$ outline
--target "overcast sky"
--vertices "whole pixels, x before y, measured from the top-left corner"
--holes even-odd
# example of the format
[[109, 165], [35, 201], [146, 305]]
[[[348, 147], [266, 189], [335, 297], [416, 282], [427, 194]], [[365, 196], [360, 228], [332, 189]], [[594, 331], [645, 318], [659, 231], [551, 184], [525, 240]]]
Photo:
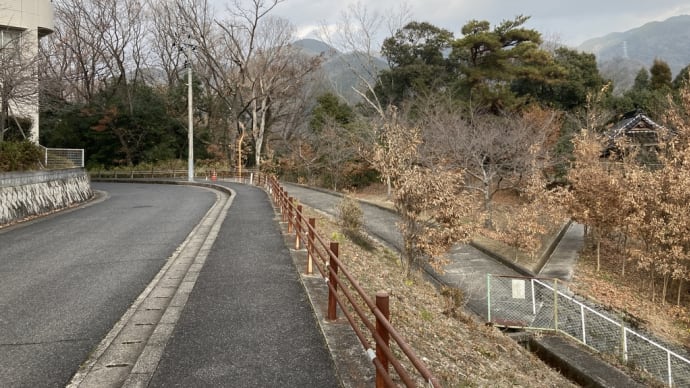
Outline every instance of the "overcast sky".
[[[690, 14], [690, 1], [684, 0], [499, 0], [408, 0], [407, 5], [411, 12], [411, 20], [428, 22], [451, 31], [457, 36], [461, 36], [460, 29], [468, 21], [474, 19], [490, 21], [494, 25], [505, 19], [511, 19], [520, 14], [532, 16], [526, 26], [540, 31], [545, 39], [557, 37], [559, 42], [571, 46], [576, 46], [588, 39], [601, 36], [613, 32], [622, 32], [652, 21], [662, 21], [672, 16]], [[315, 37], [312, 31], [320, 25], [336, 23], [340, 18], [341, 13], [350, 6], [357, 3], [357, 0], [286, 0], [274, 9], [271, 14], [289, 19], [295, 26], [300, 37]], [[400, 8], [401, 1], [389, 0], [364, 1], [368, 10], [375, 11], [386, 14], [392, 10]]]

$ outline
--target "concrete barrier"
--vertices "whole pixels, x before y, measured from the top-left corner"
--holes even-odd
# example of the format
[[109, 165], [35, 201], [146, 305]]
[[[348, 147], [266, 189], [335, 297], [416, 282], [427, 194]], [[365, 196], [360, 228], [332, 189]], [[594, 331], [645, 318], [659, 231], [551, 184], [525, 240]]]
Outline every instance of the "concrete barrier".
[[27, 217], [38, 215], [62, 209], [87, 200], [93, 196], [88, 175], [84, 169], [66, 169], [62, 170], [39, 171], [29, 172], [0, 173], [0, 225], [9, 224]]

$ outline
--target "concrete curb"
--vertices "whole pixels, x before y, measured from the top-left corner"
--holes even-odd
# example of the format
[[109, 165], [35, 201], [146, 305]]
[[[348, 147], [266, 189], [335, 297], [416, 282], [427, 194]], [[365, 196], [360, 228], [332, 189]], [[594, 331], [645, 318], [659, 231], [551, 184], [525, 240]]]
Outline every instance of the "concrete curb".
[[[307, 295], [322, 335], [328, 347], [336, 372], [341, 387], [346, 388], [374, 387], [374, 368], [367, 357], [366, 353], [348, 322], [341, 319], [331, 323], [325, 319], [325, 313], [327, 309], [328, 287], [319, 275], [305, 275], [306, 269], [306, 256], [303, 250], [297, 251], [289, 247], [294, 244], [286, 228], [285, 223], [280, 222], [280, 214], [274, 203], [270, 201], [276, 215], [275, 219], [281, 229], [286, 246], [289, 250], [295, 267], [300, 275], [300, 282]], [[156, 328], [148, 342], [152, 344], [149, 350], [144, 349], [126, 382], [124, 386], [145, 386], [147, 382], [147, 373], [135, 373], [144, 370], [146, 366], [152, 363], [147, 355], [160, 355], [164, 349], [157, 352], [161, 342], [165, 335], [172, 333], [172, 329], [166, 320], [165, 325]], [[104, 182], [125, 183], [171, 184], [199, 186], [224, 191], [234, 197], [233, 191], [228, 187], [210, 183], [167, 180], [109, 179], [97, 179], [93, 181]], [[266, 192], [270, 199], [271, 195], [264, 186], [256, 186]], [[176, 307], [181, 311], [183, 307]]]
[[[306, 261], [307, 257], [305, 249], [296, 250], [290, 247], [294, 245], [294, 238], [287, 231], [287, 224], [282, 221], [279, 208], [270, 200], [276, 216], [275, 220], [279, 223], [285, 243], [289, 250], [295, 267], [300, 276], [300, 281], [307, 295], [322, 335], [328, 348], [336, 370], [336, 374], [342, 388], [367, 388], [375, 386], [375, 375], [374, 366], [368, 358], [365, 350], [347, 321], [342, 318], [342, 313], [339, 313], [339, 319], [333, 322], [327, 321], [326, 316], [328, 305], [328, 288], [327, 284], [314, 265], [314, 275], [307, 275]], [[344, 195], [322, 189], [317, 191], [340, 197]], [[263, 187], [270, 199], [272, 194]], [[327, 217], [332, 216], [324, 212]]]
[[[217, 199], [215, 203], [159, 271], [149, 284], [96, 348], [70, 381], [68, 387], [131, 386], [147, 385], [154, 373], [170, 336], [205, 261], [234, 197], [230, 188], [204, 184], [195, 185], [190, 181], [182, 184], [204, 187], [217, 192]], [[171, 183], [162, 181], [157, 183]]]

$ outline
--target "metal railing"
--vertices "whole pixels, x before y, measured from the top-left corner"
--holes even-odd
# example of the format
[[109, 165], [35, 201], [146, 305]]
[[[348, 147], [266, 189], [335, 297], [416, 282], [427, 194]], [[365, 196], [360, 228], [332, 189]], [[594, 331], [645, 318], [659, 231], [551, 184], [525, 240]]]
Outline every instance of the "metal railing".
[[[148, 170], [134, 169], [114, 169], [112, 170], [93, 170], [89, 171], [91, 178], [106, 179], [159, 179], [163, 178], [182, 179], [188, 177], [188, 169], [152, 169]], [[244, 170], [240, 175], [236, 171], [226, 170], [204, 169], [196, 169], [194, 172], [195, 179], [212, 181], [221, 180], [231, 182], [250, 184], [259, 184], [267, 179], [265, 174], [251, 170]]]
[[57, 169], [80, 168], [84, 168], [84, 149], [47, 148], [43, 147], [44, 153], [44, 160], [43, 160], [45, 168], [50, 169]]
[[[327, 314], [327, 320], [337, 320], [338, 306], [349, 323], [376, 369], [376, 387], [395, 387], [389, 366], [391, 366], [404, 385], [408, 387], [416, 386], [415, 379], [394, 355], [390, 345], [390, 339], [394, 342], [428, 386], [440, 387], [439, 383], [426, 366], [391, 324], [388, 306], [388, 293], [379, 291], [373, 300], [343, 265], [339, 258], [339, 246], [337, 242], [327, 242], [316, 232], [316, 219], [304, 217], [301, 205], [297, 205], [275, 178], [271, 177], [268, 181], [269, 190], [282, 216], [282, 220], [287, 223], [288, 234], [295, 234], [295, 248], [305, 247], [307, 252], [306, 272], [311, 275], [315, 266], [326, 282], [329, 290]], [[373, 322], [365, 311], [367, 308], [374, 317]], [[371, 339], [375, 343], [375, 349], [372, 348]]]
[[515, 328], [556, 331], [562, 333], [599, 352], [615, 355], [631, 367], [641, 369], [670, 386], [690, 387], [690, 362], [688, 358], [629, 328], [621, 320], [599, 311], [582, 301], [559, 290], [558, 280], [508, 276], [498, 276], [489, 274], [487, 278], [487, 321], [497, 326]]

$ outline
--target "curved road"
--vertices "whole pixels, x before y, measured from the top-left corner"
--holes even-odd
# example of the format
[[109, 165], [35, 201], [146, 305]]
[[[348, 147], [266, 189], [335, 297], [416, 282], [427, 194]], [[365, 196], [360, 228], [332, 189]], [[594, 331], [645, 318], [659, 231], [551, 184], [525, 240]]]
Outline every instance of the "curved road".
[[26, 387], [64, 386], [87, 356], [138, 296], [217, 199], [210, 190], [186, 186], [94, 183], [92, 188], [109, 192], [106, 200], [68, 213], [0, 231], [0, 366], [0, 386]]

